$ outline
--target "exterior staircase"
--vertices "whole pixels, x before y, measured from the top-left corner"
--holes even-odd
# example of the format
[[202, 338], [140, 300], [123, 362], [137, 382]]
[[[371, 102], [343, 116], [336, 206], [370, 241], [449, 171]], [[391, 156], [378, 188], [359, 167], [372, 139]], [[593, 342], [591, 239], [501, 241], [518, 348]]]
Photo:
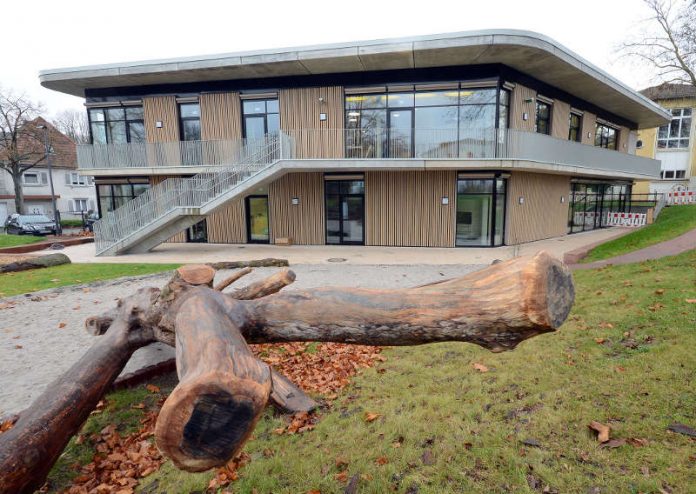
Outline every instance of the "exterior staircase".
[[142, 253], [150, 250], [180, 232], [200, 221], [210, 213], [268, 179], [279, 160], [293, 157], [293, 144], [291, 138], [282, 133], [266, 135], [263, 139], [246, 142], [223, 160], [229, 164], [212, 166], [210, 170], [188, 178], [171, 178], [153, 186], [145, 192], [114, 211], [106, 213], [94, 226], [96, 254], [100, 256], [110, 256], [129, 253]]

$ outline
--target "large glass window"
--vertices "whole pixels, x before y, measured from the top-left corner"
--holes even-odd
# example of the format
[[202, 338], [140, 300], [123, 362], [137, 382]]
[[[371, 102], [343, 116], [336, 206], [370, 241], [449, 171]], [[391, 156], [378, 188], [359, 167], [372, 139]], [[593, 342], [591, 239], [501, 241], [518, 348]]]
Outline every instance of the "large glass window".
[[504, 178], [486, 179], [474, 179], [460, 178], [457, 183], [456, 246], [493, 246], [502, 245], [504, 241], [506, 182]]
[[684, 108], [682, 109], [671, 109], [672, 119], [670, 124], [659, 127], [657, 144], [659, 148], [683, 149], [689, 147], [689, 142], [692, 119], [692, 108]]
[[595, 146], [610, 149], [617, 149], [617, 135], [618, 133], [616, 129], [609, 126], [605, 124], [598, 123], [596, 124], [595, 141]]
[[597, 183], [575, 183], [571, 186], [569, 212], [569, 232], [573, 233], [596, 229], [606, 226], [609, 212], [625, 212], [630, 211], [631, 186], [627, 184]]
[[141, 106], [130, 106], [128, 107], [96, 108], [91, 108], [88, 112], [90, 124], [90, 131], [93, 144], [116, 144], [130, 142], [145, 142], [145, 135], [143, 109]]
[[247, 138], [262, 138], [264, 135], [278, 132], [280, 129], [279, 110], [278, 99], [262, 99], [244, 100], [242, 104], [244, 128], [244, 136]]
[[201, 141], [200, 107], [199, 103], [181, 103], [179, 107], [180, 128], [181, 140], [186, 141]]
[[535, 132], [548, 135], [551, 133], [551, 105], [547, 103], [537, 100], [536, 103], [535, 131]]
[[99, 208], [99, 213], [101, 217], [106, 213], [114, 210], [122, 206], [129, 201], [148, 190], [151, 186], [147, 183], [115, 183], [111, 184], [97, 184], [97, 197]]
[[580, 142], [582, 137], [581, 133], [582, 117], [575, 113], [570, 113], [569, 118], [569, 129], [568, 140], [578, 142]]
[[400, 90], [392, 92], [347, 95], [345, 101], [346, 156], [351, 158], [408, 157], [489, 157], [495, 154], [495, 130], [497, 126], [507, 127], [509, 94], [505, 89], [500, 92], [500, 109], [496, 123], [496, 88], [459, 88], [455, 85], [452, 89], [430, 90]]

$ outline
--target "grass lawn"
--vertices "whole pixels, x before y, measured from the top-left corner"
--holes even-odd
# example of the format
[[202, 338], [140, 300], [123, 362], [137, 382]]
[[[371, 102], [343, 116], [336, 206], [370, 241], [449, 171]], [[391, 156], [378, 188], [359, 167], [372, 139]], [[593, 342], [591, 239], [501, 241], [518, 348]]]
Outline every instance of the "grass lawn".
[[25, 235], [0, 234], [0, 248], [18, 246], [30, 244], [38, 242], [45, 240], [45, 237], [41, 236]]
[[683, 205], [681, 206], [673, 206], [664, 208], [654, 223], [616, 239], [605, 243], [593, 249], [581, 262], [591, 262], [609, 258], [644, 248], [660, 242], [672, 239], [696, 227], [696, 205]]
[[[686, 492], [696, 484], [695, 440], [666, 430], [675, 421], [696, 427], [696, 305], [686, 299], [696, 299], [696, 250], [672, 258], [575, 273], [577, 300], [568, 322], [556, 333], [539, 336], [522, 343], [515, 351], [495, 354], [470, 344], [452, 343], [385, 349], [386, 362], [361, 373], [322, 414], [315, 430], [295, 435], [275, 435], [272, 430], [285, 426], [288, 418], [268, 408], [245, 449], [252, 458], [228, 490], [239, 493], [343, 493], [347, 482], [335, 477], [345, 467], [348, 478], [359, 475], [359, 493], [454, 493], [543, 492], [578, 493], [629, 493]], [[123, 433], [138, 427], [138, 421], [160, 395], [150, 395], [141, 387], [109, 394], [107, 411], [89, 418], [85, 431], [93, 432], [114, 421]], [[191, 474], [179, 471], [167, 461], [160, 470], [140, 480], [139, 492], [204, 492], [214, 472]], [[72, 442], [51, 474], [52, 493], [64, 486], [67, 479], [78, 474], [69, 465], [88, 462], [92, 453], [89, 438], [79, 445]], [[640, 438], [649, 441], [643, 448], [629, 445], [602, 449], [586, 425], [594, 420], [611, 425], [613, 438]], [[164, 395], [172, 389], [171, 376], [156, 380]], [[382, 416], [369, 424], [363, 419], [368, 411]], [[473, 363], [485, 364], [490, 370], [484, 374], [472, 368]], [[145, 410], [132, 409], [131, 405], [147, 400]], [[348, 466], [337, 468], [337, 459]]]
[[94, 264], [69, 264], [14, 273], [8, 273], [0, 274], [0, 297], [22, 294], [55, 287], [79, 284], [128, 276], [134, 276], [160, 272], [178, 268], [180, 264], [118, 264], [96, 263]]

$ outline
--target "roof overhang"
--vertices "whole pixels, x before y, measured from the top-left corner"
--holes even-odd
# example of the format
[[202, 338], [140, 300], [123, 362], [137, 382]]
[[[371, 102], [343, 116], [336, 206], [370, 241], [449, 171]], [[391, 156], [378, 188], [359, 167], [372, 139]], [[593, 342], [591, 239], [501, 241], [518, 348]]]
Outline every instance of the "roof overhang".
[[378, 40], [189, 57], [43, 70], [38, 77], [44, 87], [83, 98], [87, 89], [247, 79], [400, 69], [408, 69], [468, 65], [501, 64], [506, 65], [637, 124], [639, 128], [655, 127], [667, 123], [671, 117], [664, 109], [550, 38], [534, 32], [515, 30], [486, 30], [394, 39]]

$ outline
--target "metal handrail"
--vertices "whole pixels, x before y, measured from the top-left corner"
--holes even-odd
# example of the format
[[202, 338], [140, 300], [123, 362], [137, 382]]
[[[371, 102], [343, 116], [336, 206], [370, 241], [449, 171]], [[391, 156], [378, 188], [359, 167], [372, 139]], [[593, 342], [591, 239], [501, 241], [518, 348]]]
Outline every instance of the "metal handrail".
[[95, 244], [97, 254], [103, 253], [129, 236], [175, 212], [180, 208], [200, 208], [224, 194], [233, 187], [255, 175], [280, 159], [290, 158], [293, 147], [290, 137], [283, 133], [267, 134], [263, 139], [244, 140], [239, 142], [218, 141], [226, 144], [227, 149], [235, 149], [234, 154], [227, 154], [227, 159], [233, 160], [224, 166], [216, 165], [212, 169], [189, 178], [170, 178], [151, 187], [146, 191], [117, 209], [106, 213], [101, 219], [94, 224]]

